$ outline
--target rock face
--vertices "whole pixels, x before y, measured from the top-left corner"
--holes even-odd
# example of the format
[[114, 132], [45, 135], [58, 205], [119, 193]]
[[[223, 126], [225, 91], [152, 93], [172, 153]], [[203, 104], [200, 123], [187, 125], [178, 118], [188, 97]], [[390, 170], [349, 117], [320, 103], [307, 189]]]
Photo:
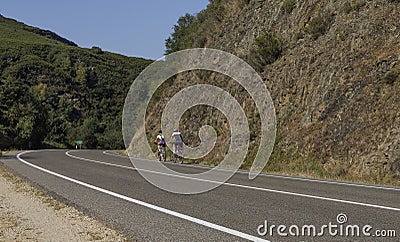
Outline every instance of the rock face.
[[[222, 5], [225, 9], [225, 16], [205, 42], [192, 47], [206, 47], [224, 50], [242, 57], [251, 63], [252, 59], [250, 53], [255, 47], [255, 39], [267, 32], [275, 32], [282, 42], [282, 52], [279, 58], [271, 64], [257, 66], [273, 98], [278, 118], [278, 139], [272, 159], [280, 154], [285, 154], [282, 162], [290, 166], [302, 159], [314, 157], [320, 167], [326, 171], [340, 175], [369, 177], [372, 173], [399, 179], [398, 161], [400, 157], [400, 7], [399, 1], [377, 0], [369, 1], [319, 0], [295, 1], [255, 0], [217, 1], [210, 1], [208, 9], [216, 5]], [[222, 84], [221, 80], [214, 78], [213, 83]], [[248, 100], [238, 92], [239, 100]], [[224, 87], [229, 89], [233, 86], [228, 83]]]
[[[282, 1], [257, 1], [250, 3], [237, 20], [238, 28], [248, 28], [242, 39], [237, 39], [239, 44], [235, 49], [236, 54], [246, 49], [252, 41], [252, 36], [258, 36], [265, 28], [274, 30], [280, 35], [286, 45], [281, 58], [271, 65], [266, 66], [262, 73], [274, 99], [278, 117], [285, 117], [280, 126], [280, 132], [283, 138], [278, 145], [287, 152], [314, 153], [328, 166], [343, 164], [347, 171], [356, 174], [368, 174], [372, 172], [390, 172], [390, 165], [400, 157], [400, 47], [399, 37], [400, 31], [400, 4], [387, 1], [299, 1], [291, 13], [284, 12]], [[308, 31], [319, 16], [323, 19], [331, 18], [318, 37]], [[232, 33], [233, 29], [222, 30], [227, 33]]]

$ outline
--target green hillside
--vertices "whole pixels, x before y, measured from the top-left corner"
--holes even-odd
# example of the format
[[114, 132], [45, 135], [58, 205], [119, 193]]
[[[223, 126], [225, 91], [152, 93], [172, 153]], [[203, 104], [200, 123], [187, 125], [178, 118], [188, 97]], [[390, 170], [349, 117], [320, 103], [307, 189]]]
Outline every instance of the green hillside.
[[126, 94], [135, 77], [152, 61], [143, 59], [127, 57], [103, 51], [97, 47], [90, 49], [79, 48], [72, 42], [63, 38], [52, 32], [28, 26], [0, 15], [0, 149], [17, 148], [23, 148], [56, 147], [68, 147], [73, 146], [76, 140], [84, 140], [84, 147], [91, 148], [122, 148], [121, 118], [123, 105]]

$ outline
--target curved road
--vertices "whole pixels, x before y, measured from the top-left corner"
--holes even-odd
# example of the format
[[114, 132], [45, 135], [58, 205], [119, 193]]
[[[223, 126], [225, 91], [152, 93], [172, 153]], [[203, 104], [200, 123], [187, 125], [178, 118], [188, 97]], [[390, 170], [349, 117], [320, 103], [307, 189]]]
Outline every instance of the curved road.
[[[248, 180], [248, 175], [243, 172], [236, 173], [228, 182], [211, 191], [196, 195], [178, 195], [161, 190], [147, 182], [133, 167], [129, 158], [101, 151], [89, 150], [46, 150], [20, 153], [17, 158], [3, 161], [4, 165], [18, 175], [26, 178], [60, 200], [74, 206], [92, 216], [121, 231], [133, 240], [144, 241], [243, 241], [249, 240], [272, 241], [400, 241], [400, 187], [373, 186], [289, 177], [264, 174], [253, 180]], [[209, 168], [165, 163], [170, 168], [183, 173], [201, 173]], [[175, 178], [184, 183], [185, 177]]]

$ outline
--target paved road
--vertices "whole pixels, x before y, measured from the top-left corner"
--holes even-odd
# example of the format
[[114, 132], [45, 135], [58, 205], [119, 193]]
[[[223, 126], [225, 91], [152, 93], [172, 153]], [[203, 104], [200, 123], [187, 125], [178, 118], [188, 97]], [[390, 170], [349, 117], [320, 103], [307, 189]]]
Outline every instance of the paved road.
[[[3, 164], [15, 173], [48, 191], [57, 198], [103, 221], [107, 224], [122, 231], [130, 238], [140, 241], [239, 241], [254, 240], [279, 241], [400, 241], [400, 188], [361, 185], [269, 175], [260, 176], [253, 180], [248, 180], [248, 174], [237, 173], [225, 184], [211, 191], [195, 195], [178, 195], [157, 188], [146, 181], [133, 167], [129, 159], [125, 157], [108, 154], [102, 151], [84, 150], [80, 151], [52, 150], [23, 153], [18, 159], [3, 159]], [[197, 173], [204, 172], [206, 168], [181, 165], [167, 164], [170, 168], [183, 173]], [[304, 225], [315, 225], [317, 235], [323, 230], [323, 236], [293, 236], [299, 227], [299, 234], [308, 234], [310, 227]], [[360, 229], [360, 237], [346, 236], [346, 228], [350, 236], [357, 225]], [[396, 237], [377, 238], [376, 232], [388, 234], [396, 232]], [[341, 224], [336, 220], [339, 213], [347, 216], [347, 222]], [[288, 236], [278, 235], [278, 225], [285, 225], [286, 229], [280, 231]], [[371, 234], [370, 238], [362, 233], [363, 228]], [[273, 233], [264, 235], [266, 226]]]

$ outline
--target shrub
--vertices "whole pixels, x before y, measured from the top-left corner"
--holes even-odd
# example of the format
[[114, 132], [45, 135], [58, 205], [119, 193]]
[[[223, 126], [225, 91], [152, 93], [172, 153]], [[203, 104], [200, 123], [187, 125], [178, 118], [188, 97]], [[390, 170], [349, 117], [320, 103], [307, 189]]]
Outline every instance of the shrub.
[[329, 12], [325, 13], [319, 12], [318, 14], [311, 19], [308, 25], [305, 30], [306, 33], [310, 34], [313, 39], [316, 39], [322, 35], [324, 35], [329, 29], [333, 21], [333, 14]]
[[297, 2], [296, 0], [284, 0], [283, 5], [283, 9], [285, 13], [290, 13], [288, 14], [292, 13], [292, 11], [296, 8]]
[[104, 53], [102, 49], [100, 47], [94, 46], [93, 45], [92, 50], [95, 54], [103, 54]]
[[400, 70], [393, 70], [395, 71], [390, 71], [386, 72], [382, 79], [383, 79], [383, 81], [387, 84], [393, 84], [400, 79]]
[[353, 1], [351, 2], [349, 1], [345, 3], [343, 7], [344, 12], [348, 14], [349, 13], [355, 11], [359, 11], [361, 7], [365, 5], [365, 2], [363, 1]]
[[254, 68], [261, 70], [263, 66], [270, 64], [274, 62], [281, 56], [282, 50], [282, 42], [275, 32], [267, 31], [262, 35], [256, 38], [254, 43], [254, 47], [250, 51], [250, 61]]

